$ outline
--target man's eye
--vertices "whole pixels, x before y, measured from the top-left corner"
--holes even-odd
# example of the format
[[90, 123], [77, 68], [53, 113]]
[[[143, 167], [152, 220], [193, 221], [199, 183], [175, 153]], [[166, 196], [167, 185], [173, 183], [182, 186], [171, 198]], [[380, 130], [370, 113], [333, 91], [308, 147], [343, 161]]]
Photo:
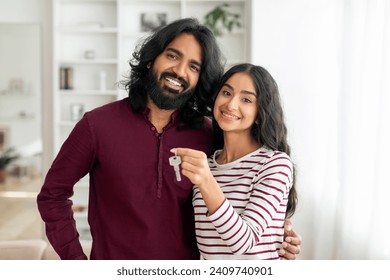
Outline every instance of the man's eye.
[[189, 68], [191, 68], [191, 70], [197, 73], [200, 72], [200, 68], [197, 66], [196, 65], [193, 65]]
[[177, 55], [173, 54], [167, 54], [168, 57], [172, 59], [176, 59], [175, 60], [177, 59]]

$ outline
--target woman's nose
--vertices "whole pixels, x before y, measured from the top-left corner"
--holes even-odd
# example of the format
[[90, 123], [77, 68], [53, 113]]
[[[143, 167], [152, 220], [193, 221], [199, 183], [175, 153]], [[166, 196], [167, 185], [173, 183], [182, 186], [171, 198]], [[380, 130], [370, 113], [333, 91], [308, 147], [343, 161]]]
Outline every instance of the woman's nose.
[[238, 108], [238, 102], [237, 98], [233, 97], [229, 100], [229, 101], [227, 105], [227, 108], [230, 110], [237, 110]]

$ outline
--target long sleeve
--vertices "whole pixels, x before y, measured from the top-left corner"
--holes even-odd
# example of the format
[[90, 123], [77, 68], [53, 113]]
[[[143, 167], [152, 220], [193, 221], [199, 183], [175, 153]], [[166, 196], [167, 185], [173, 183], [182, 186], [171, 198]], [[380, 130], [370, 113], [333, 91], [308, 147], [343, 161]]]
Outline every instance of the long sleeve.
[[242, 213], [238, 214], [231, 205], [227, 198], [219, 209], [208, 217], [221, 237], [234, 254], [242, 255], [250, 250], [259, 243], [263, 233], [273, 219], [278, 218], [282, 219], [285, 212], [286, 201], [291, 183], [292, 169], [292, 164], [288, 157], [282, 154], [278, 154], [264, 165], [255, 178], [253, 184], [254, 186], [250, 195], [249, 201]]
[[213, 214], [209, 213], [198, 186], [194, 186], [193, 202], [195, 219], [197, 244], [203, 259], [260, 259], [275, 260], [279, 259], [278, 249], [280, 249], [283, 241], [283, 227], [290, 188], [293, 180], [293, 165], [288, 155], [278, 151], [272, 151], [265, 146], [233, 162], [225, 164], [218, 164], [216, 158], [221, 151], [216, 151], [209, 161], [209, 165], [213, 175], [226, 198], [221, 206]]
[[41, 190], [37, 198], [38, 209], [45, 224], [47, 237], [55, 250], [59, 255], [61, 259], [87, 259], [82, 250], [73, 215], [71, 198], [73, 194], [73, 189], [76, 182], [86, 175], [92, 166], [94, 161], [94, 144], [93, 137], [86, 115], [77, 124], [64, 143], [48, 172]]

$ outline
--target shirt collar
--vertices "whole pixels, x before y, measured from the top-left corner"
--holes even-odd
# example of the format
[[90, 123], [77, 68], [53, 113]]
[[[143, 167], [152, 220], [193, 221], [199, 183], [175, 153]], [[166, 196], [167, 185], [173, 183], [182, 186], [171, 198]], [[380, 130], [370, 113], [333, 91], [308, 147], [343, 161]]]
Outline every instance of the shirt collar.
[[[179, 118], [178, 116], [179, 114], [179, 110], [174, 111], [171, 115], [171, 119], [169, 123], [167, 124], [169, 124], [173, 123], [172, 124], [176, 123]], [[146, 106], [142, 114], [143, 114], [144, 118], [149, 121], [149, 118], [148, 117], [150, 112], [150, 108], [149, 108]]]

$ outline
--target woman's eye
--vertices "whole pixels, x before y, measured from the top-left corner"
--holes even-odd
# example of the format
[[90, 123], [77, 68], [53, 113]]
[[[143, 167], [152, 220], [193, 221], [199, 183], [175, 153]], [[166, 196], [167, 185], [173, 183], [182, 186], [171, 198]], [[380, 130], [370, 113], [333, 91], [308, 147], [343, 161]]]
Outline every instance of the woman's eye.
[[252, 103], [252, 100], [251, 100], [247, 98], [243, 98], [242, 100], [246, 103]]
[[232, 94], [228, 91], [225, 90], [223, 91], [222, 92], [223, 95], [229, 96]]

